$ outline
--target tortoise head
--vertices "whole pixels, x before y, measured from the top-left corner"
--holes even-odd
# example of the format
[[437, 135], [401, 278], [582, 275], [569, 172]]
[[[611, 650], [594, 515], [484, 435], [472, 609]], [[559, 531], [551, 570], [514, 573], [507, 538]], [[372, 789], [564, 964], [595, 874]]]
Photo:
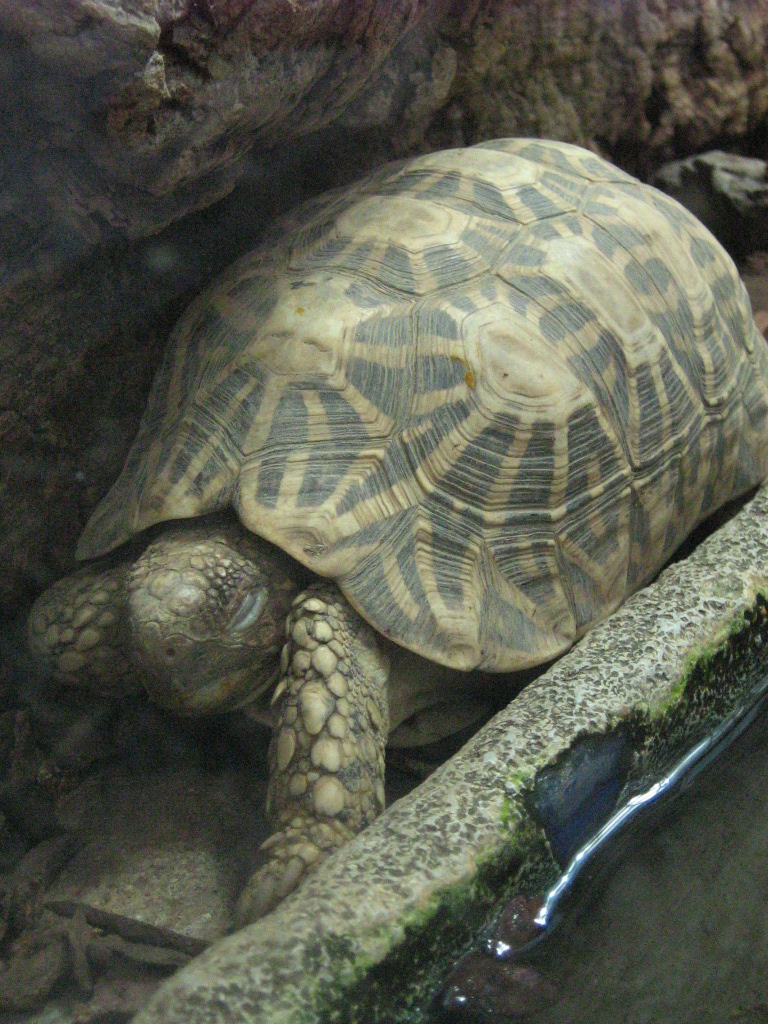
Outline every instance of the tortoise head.
[[222, 525], [215, 519], [212, 527], [198, 521], [165, 527], [132, 566], [128, 581], [128, 614], [132, 661], [142, 670], [144, 684], [152, 700], [169, 709], [189, 715], [228, 710], [254, 699], [275, 682], [285, 633], [285, 619], [299, 583], [289, 559], [233, 522]]

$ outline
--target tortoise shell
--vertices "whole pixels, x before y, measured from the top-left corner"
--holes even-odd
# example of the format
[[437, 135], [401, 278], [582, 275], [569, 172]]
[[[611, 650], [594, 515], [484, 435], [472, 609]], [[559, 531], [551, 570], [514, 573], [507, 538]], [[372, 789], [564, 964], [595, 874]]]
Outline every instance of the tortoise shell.
[[300, 207], [190, 308], [175, 330], [125, 469], [84, 530], [78, 556], [99, 556], [153, 524], [232, 506], [245, 525], [317, 573], [334, 578], [353, 606], [381, 633], [435, 661], [461, 668], [516, 669], [549, 660], [654, 575], [697, 522], [768, 474], [768, 354], [732, 260], [704, 227], [679, 204], [583, 149], [558, 143], [513, 138], [427, 155], [382, 168], [353, 186]]

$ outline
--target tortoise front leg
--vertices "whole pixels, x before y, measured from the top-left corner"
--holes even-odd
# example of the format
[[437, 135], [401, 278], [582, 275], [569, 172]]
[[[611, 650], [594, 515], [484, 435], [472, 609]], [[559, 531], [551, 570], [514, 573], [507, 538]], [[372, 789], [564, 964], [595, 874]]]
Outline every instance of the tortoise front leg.
[[29, 615], [27, 632], [29, 646], [35, 661], [58, 681], [88, 688], [102, 696], [121, 697], [142, 690], [129, 658], [127, 639], [126, 596], [126, 579], [130, 566], [126, 563], [114, 562], [110, 564], [87, 566], [53, 584], [38, 598]]
[[250, 879], [238, 903], [238, 917], [241, 925], [267, 914], [325, 855], [339, 847], [373, 821], [384, 807], [384, 755], [389, 723], [387, 688], [389, 661], [376, 634], [348, 604], [335, 585], [323, 580], [299, 595], [287, 620], [287, 642], [283, 650], [281, 679], [273, 698], [276, 714], [275, 732], [269, 749], [270, 777], [266, 809], [279, 828], [261, 847], [266, 862]]

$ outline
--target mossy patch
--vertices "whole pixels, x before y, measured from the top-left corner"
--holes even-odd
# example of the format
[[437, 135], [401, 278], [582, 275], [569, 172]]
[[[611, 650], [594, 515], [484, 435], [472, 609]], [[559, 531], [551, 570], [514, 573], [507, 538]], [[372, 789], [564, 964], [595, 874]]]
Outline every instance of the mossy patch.
[[626, 788], [628, 792], [637, 792], [649, 781], [666, 775], [683, 755], [740, 707], [750, 705], [760, 680], [768, 673], [768, 598], [762, 590], [755, 595], [754, 604], [733, 621], [707, 646], [691, 654], [678, 682], [664, 701], [652, 708], [638, 708], [624, 722], [637, 756]]
[[559, 870], [551, 854], [543, 832], [526, 813], [515, 812], [516, 826], [498, 848], [478, 859], [474, 875], [458, 885], [435, 892], [424, 904], [405, 916], [397, 928], [388, 928], [362, 941], [363, 947], [386, 946], [389, 952], [376, 964], [363, 952], [354, 953], [350, 947], [333, 942], [333, 948], [324, 949], [336, 966], [331, 978], [318, 994], [319, 1019], [336, 1024], [353, 1024], [360, 1021], [385, 1021], [389, 1024], [414, 1024], [427, 1018], [431, 1001], [444, 982], [447, 970], [477, 941], [477, 936], [492, 920], [501, 904], [516, 892], [536, 893], [555, 883]]

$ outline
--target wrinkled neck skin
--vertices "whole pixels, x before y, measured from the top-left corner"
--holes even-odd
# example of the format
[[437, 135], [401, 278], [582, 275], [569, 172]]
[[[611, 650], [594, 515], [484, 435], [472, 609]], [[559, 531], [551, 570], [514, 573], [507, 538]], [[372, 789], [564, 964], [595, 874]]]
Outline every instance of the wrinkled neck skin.
[[245, 530], [233, 516], [218, 516], [166, 524], [132, 565], [128, 582], [128, 616], [132, 659], [143, 675], [143, 682], [151, 699], [170, 710], [189, 715], [228, 711], [251, 702], [276, 682], [281, 651], [285, 638], [285, 623], [292, 601], [305, 582], [305, 572], [282, 552]]

